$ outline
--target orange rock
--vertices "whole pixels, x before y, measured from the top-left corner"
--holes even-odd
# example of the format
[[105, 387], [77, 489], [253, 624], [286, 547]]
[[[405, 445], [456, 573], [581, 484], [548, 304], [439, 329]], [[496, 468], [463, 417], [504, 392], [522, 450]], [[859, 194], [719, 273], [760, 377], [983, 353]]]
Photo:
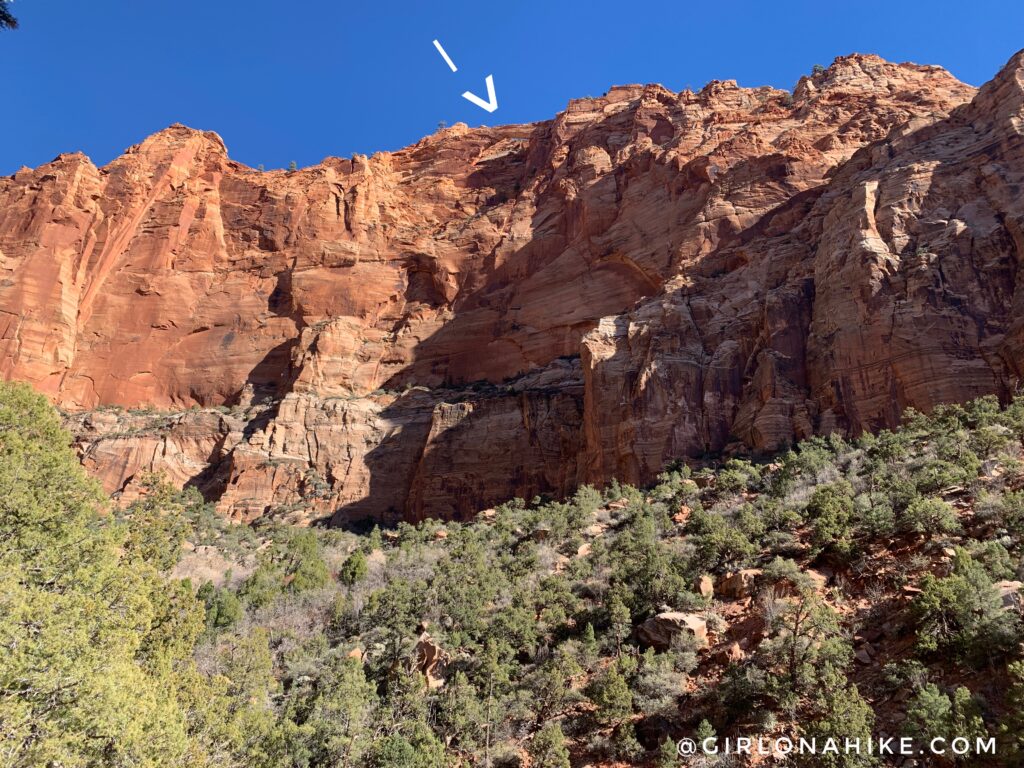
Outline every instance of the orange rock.
[[702, 596], [706, 598], [712, 598], [714, 595], [714, 582], [711, 576], [706, 574], [701, 576], [697, 579], [696, 586], [697, 592]]
[[671, 645], [672, 638], [681, 633], [685, 633], [692, 637], [698, 647], [705, 647], [708, 643], [707, 623], [704, 618], [696, 614], [671, 611], [665, 611], [649, 618], [639, 625], [635, 630], [638, 641], [644, 645], [653, 647], [659, 650], [667, 650]]
[[[113, 492], [130, 499], [142, 473], [153, 469], [200, 488], [222, 513], [243, 521], [270, 514], [287, 520], [464, 518], [513, 496], [566, 495], [583, 482], [649, 482], [668, 461], [718, 450], [737, 438], [753, 448], [772, 449], [819, 431], [853, 433], [898, 422], [900, 410], [1009, 390], [1022, 373], [1024, 338], [1015, 279], [1024, 151], [1017, 140], [1022, 98], [1021, 55], [979, 92], [940, 70], [854, 54], [788, 92], [716, 81], [697, 93], [639, 85], [614, 88], [600, 98], [576, 100], [550, 122], [490, 128], [453, 127], [397, 152], [334, 159], [297, 172], [258, 172], [231, 160], [218, 135], [175, 125], [148, 138], [102, 169], [78, 153], [0, 180], [0, 376], [29, 381], [69, 412], [84, 464]], [[95, 409], [114, 405], [164, 413], [107, 415]]]
[[714, 654], [714, 662], [725, 665], [732, 663], [737, 663], [746, 658], [746, 653], [738, 642], [734, 641], [719, 649]]
[[441, 688], [446, 684], [445, 674], [450, 658], [449, 654], [433, 641], [427, 632], [423, 630], [414, 649], [413, 662], [416, 669], [426, 677], [428, 688], [433, 690]]
[[763, 573], [762, 569], [750, 568], [728, 574], [718, 581], [714, 591], [721, 596], [728, 599], [742, 599], [752, 596], [757, 578]]

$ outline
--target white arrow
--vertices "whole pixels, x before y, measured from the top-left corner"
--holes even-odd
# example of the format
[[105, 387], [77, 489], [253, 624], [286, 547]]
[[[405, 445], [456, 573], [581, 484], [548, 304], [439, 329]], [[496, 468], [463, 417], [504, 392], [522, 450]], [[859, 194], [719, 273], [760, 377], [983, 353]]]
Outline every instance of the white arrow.
[[442, 46], [438, 39], [433, 40], [433, 44], [448, 65], [452, 72], [457, 72], [457, 67]]
[[479, 107], [491, 113], [495, 112], [498, 106], [493, 79], [493, 76], [489, 75], [486, 78], [486, 86], [489, 100], [485, 101], [471, 92], [467, 91], [462, 94], [464, 98]]
[[[495, 112], [498, 106], [493, 80], [493, 76], [489, 75], [486, 78], [486, 86], [489, 100], [485, 101], [471, 92], [467, 91], [461, 95], [475, 105], [491, 113]], [[440, 40], [434, 39], [433, 44], [453, 73], [458, 71], [456, 66], [439, 41]]]

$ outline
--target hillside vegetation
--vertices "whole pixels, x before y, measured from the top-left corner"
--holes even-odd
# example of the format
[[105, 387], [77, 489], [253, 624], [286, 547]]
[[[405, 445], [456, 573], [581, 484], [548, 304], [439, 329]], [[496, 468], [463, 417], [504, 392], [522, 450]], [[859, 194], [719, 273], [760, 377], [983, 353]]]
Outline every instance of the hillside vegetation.
[[[905, 415], [905, 427], [857, 439], [815, 438], [774, 457], [668, 468], [652, 488], [582, 488], [569, 500], [512, 500], [466, 524], [431, 522], [369, 532], [234, 526], [218, 518], [195, 491], [179, 492], [150, 477], [147, 494], [121, 510], [111, 506], [80, 468], [54, 410], [24, 386], [0, 383], [0, 763], [6, 766], [201, 766], [420, 768], [459, 766], [677, 765], [674, 739], [710, 735], [866, 736], [872, 734], [996, 736], [998, 756], [963, 755], [961, 764], [1017, 765], [1024, 759], [1024, 669], [1017, 579], [1024, 577], [1024, 398], [1002, 409], [994, 398]], [[808, 765], [871, 766], [868, 755], [818, 755]]]

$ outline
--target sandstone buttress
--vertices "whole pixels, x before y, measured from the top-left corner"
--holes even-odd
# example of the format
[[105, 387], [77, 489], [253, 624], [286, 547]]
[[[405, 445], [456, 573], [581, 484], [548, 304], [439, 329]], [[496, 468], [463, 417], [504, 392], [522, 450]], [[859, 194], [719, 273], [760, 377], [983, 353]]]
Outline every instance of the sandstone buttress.
[[227, 514], [246, 519], [274, 512], [299, 519], [462, 517], [510, 497], [568, 493], [581, 482], [647, 482], [670, 459], [738, 446], [768, 451], [818, 431], [856, 432], [895, 424], [902, 409], [1014, 390], [1021, 372], [1024, 295], [1018, 288], [1018, 265], [1024, 249], [1024, 58], [1019, 53], [995, 79], [977, 92], [937, 67], [890, 64], [874, 56], [850, 55], [788, 92], [719, 82], [677, 95], [657, 85], [614, 87], [604, 97], [574, 101], [553, 121], [475, 130], [458, 124], [396, 153], [328, 159], [310, 169], [261, 173], [232, 161], [218, 135], [175, 125], [153, 136], [101, 169], [78, 153], [0, 180], [0, 375], [31, 382], [68, 412], [85, 462], [112, 493], [134, 494], [141, 471], [155, 469], [200, 488]]

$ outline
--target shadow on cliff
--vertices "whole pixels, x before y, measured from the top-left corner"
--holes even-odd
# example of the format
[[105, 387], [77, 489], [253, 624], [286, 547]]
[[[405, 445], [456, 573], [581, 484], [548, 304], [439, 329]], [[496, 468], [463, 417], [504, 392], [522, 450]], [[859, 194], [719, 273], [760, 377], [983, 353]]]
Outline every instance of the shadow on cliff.
[[[535, 134], [526, 152], [512, 152], [481, 162], [467, 180], [469, 187], [492, 190], [483, 207], [517, 206], [523, 194], [535, 195], [527, 242], [508, 253], [480, 252], [483, 274], [451, 295], [450, 276], [435, 258], [406, 252], [406, 303], [435, 310], [448, 306], [454, 316], [414, 348], [409, 362], [382, 385], [385, 390], [405, 391], [378, 414], [384, 437], [363, 457], [369, 476], [367, 495], [334, 511], [334, 524], [349, 524], [370, 518], [390, 522], [433, 516], [459, 518], [511, 496], [569, 492], [581, 478], [602, 483], [623, 472], [636, 482], [647, 482], [657, 463], [682, 458], [683, 445], [668, 427], [650, 436], [665, 443], [649, 450], [650, 465], [641, 470], [634, 457], [600, 455], [636, 440], [636, 435], [619, 435], [620, 446], [593, 445], [585, 473], [577, 465], [584, 456], [583, 389], [501, 391], [514, 378], [543, 370], [561, 356], [579, 354], [580, 341], [602, 316], [617, 315], [618, 337], [635, 303], [659, 293], [666, 278], [680, 271], [679, 250], [711, 198], [729, 199], [766, 183], [784, 187], [780, 202], [742, 230], [724, 217], [702, 236], [715, 238], [714, 251], [688, 256], [686, 277], [699, 280], [758, 280], [750, 303], [767, 312], [770, 293], [798, 279], [773, 262], [772, 241], [785, 241], [829, 185], [798, 191], [787, 181], [796, 161], [782, 153], [743, 159], [723, 171], [701, 156], [677, 167], [648, 152], [614, 168], [571, 200], [558, 185], [550, 161], [552, 136]], [[811, 312], [799, 318], [797, 350], [773, 348], [772, 331], [757, 317], [737, 307], [705, 306], [701, 315], [677, 326], [695, 350], [695, 390], [679, 402], [659, 405], [659, 392], [645, 390], [628, 344], [617, 344], [601, 365], [620, 370], [613, 414], [605, 413], [589, 429], [626, 422], [636, 408], [701, 421], [715, 376], [735, 379], [739, 392], [734, 402], [722, 404], [721, 425], [699, 427], [691, 456], [726, 442], [745, 401], [753, 400], [751, 421], [763, 404], [754, 391], [759, 353], [792, 358], [771, 370], [786, 374], [795, 388], [807, 392], [806, 351]], [[245, 434], [261, 429], [274, 418], [279, 397], [290, 385], [290, 375], [274, 382], [274, 374], [289, 369], [295, 339], [271, 351], [250, 376], [250, 384], [272, 392], [273, 405]], [[664, 210], [644, 220], [654, 229], [624, 240], [612, 230], [629, 201], [652, 189], [667, 189]], [[623, 129], [621, 113], [599, 121], [568, 140], [567, 157], [582, 144], [610, 149], [609, 136]], [[724, 362], [714, 356], [725, 340], [737, 341], [742, 350]], [[797, 270], [814, 269], [813, 249], [803, 249]], [[642, 253], [637, 244], [657, 243]], [[639, 188], [629, 189], [637, 178], [645, 179]], [[756, 240], [770, 245], [747, 248]]]
[[392, 523], [433, 518], [467, 520], [483, 509], [517, 496], [531, 498], [538, 494], [561, 496], [575, 488], [577, 481], [576, 458], [580, 451], [582, 412], [582, 384], [578, 360], [560, 360], [551, 365], [558, 382], [523, 380], [498, 385], [480, 382], [468, 387], [424, 391], [418, 388], [404, 393], [380, 412], [379, 418], [388, 435], [363, 458], [370, 475], [368, 493], [361, 499], [338, 508], [332, 518], [335, 525], [350, 525], [369, 518]]
[[[291, 270], [285, 269], [278, 273], [276, 284], [267, 301], [267, 310], [274, 317], [290, 319], [295, 325], [295, 334], [270, 349], [249, 372], [242, 388], [228, 404], [233, 406], [244, 405], [261, 409], [245, 423], [242, 430], [244, 443], [249, 441], [252, 436], [268, 427], [278, 415], [282, 399], [292, 388], [297, 372], [293, 367], [293, 354], [299, 343], [302, 331], [308, 324], [295, 306], [292, 294]], [[188, 480], [184, 487], [195, 487], [207, 502], [218, 501], [225, 492], [231, 477], [230, 451], [225, 454], [226, 432], [212, 451], [205, 469]]]
[[[452, 300], [453, 318], [414, 347], [412, 360], [382, 386], [391, 391], [426, 385], [431, 391], [405, 393], [380, 413], [389, 435], [364, 457], [371, 479], [366, 497], [337, 509], [332, 522], [346, 525], [369, 517], [392, 521], [431, 517], [462, 518], [501, 501], [540, 494], [566, 495], [583, 482], [607, 483], [613, 478], [644, 483], [660, 470], [643, 471], [635, 458], [618, 456], [622, 446], [586, 445], [583, 384], [578, 359], [581, 341], [603, 315], [616, 315], [617, 336], [624, 333], [626, 314], [637, 302], [660, 292], [666, 276], [679, 265], [672, 258], [678, 240], [714, 190], [701, 175], [705, 170], [699, 157], [681, 171], [664, 166], [658, 170], [672, 186], [673, 211], [665, 211], [667, 244], [655, 280], [646, 275], [606, 306], [583, 303], [590, 314], [574, 324], [537, 329], [521, 326], [517, 319], [522, 284], [553, 267], [552, 281], [557, 281], [558, 262], [572, 248], [579, 250], [578, 296], [597, 270], [613, 270], [604, 280], [634, 279], [636, 271], [622, 261], [597, 263], [595, 233], [581, 234], [587, 213], [550, 190], [541, 192], [530, 224], [535, 237], [494, 266], [494, 252], [486, 256], [493, 269], [472, 294]], [[816, 189], [792, 194], [743, 231], [720, 230], [720, 246], [694, 264], [695, 273], [709, 279], [743, 269], [748, 263], [738, 246], [761, 234], [782, 210], [805, 211], [821, 191]], [[507, 392], [509, 381], [543, 372], [564, 356], [576, 356], [576, 377], [568, 386]], [[632, 371], [629, 345], [619, 344], [603, 364], [627, 372], [615, 397], [622, 422], [639, 397], [638, 372]], [[788, 161], [779, 155], [738, 162], [729, 173], [743, 179], [785, 179]], [[476, 179], [480, 184], [512, 183], [515, 177], [495, 168]], [[616, 170], [603, 181], [615, 188], [616, 205], [623, 199]], [[416, 295], [438, 295], [441, 281], [427, 292], [418, 273]], [[504, 193], [519, 191], [505, 187], [495, 191], [500, 205]], [[429, 270], [429, 263], [418, 260], [417, 271]], [[694, 398], [692, 408], [700, 408], [700, 398]], [[706, 441], [695, 452], [707, 450]]]

